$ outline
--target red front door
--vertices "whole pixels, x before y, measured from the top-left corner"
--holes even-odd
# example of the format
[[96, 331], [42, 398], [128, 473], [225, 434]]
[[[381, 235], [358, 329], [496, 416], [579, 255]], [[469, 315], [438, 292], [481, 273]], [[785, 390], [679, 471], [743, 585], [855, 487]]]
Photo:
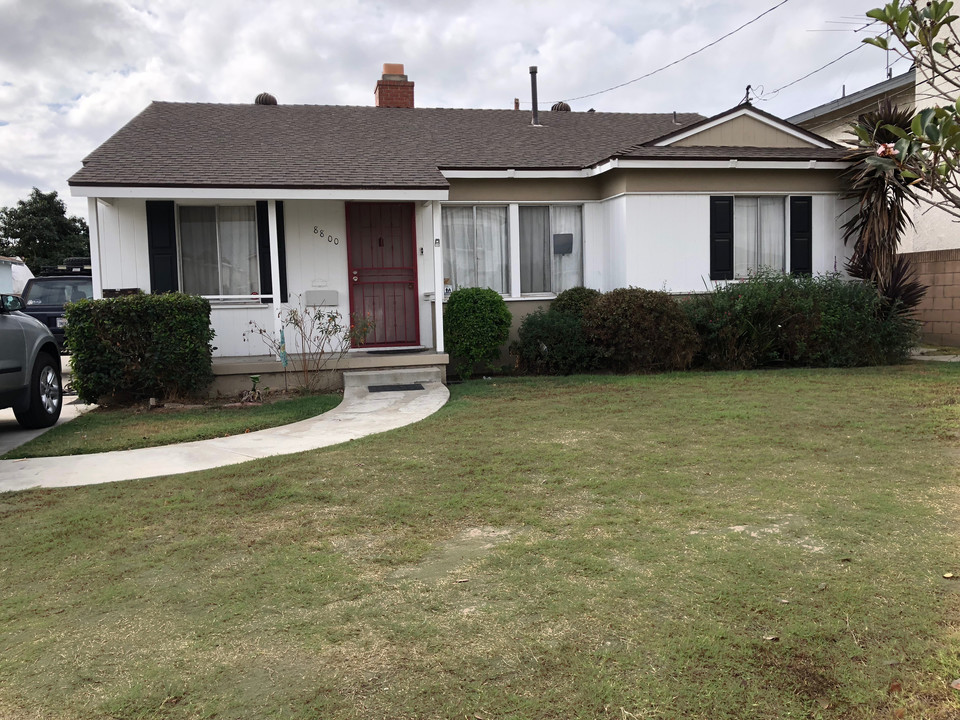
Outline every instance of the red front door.
[[365, 346], [407, 346], [419, 344], [414, 207], [413, 203], [348, 203], [346, 207], [347, 217], [347, 237], [350, 283], [350, 307], [352, 316], [364, 315], [373, 319], [374, 327], [366, 338]]

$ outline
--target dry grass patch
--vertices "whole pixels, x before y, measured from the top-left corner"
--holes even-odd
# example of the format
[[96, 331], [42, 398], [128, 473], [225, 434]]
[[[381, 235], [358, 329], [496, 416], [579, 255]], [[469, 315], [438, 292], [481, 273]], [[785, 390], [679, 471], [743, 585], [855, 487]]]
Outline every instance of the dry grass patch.
[[39, 706], [49, 718], [193, 718], [197, 717], [607, 719], [648, 718], [874, 720], [904, 709], [908, 718], [943, 720], [960, 716], [960, 698], [946, 684], [960, 673], [958, 585], [941, 577], [958, 556], [958, 471], [941, 398], [955, 392], [960, 374], [952, 365], [861, 371], [810, 371], [488, 381], [455, 386], [449, 406], [420, 424], [325, 450], [190, 475], [113, 485], [6, 495], [0, 505], [0, 710], [16, 718]]

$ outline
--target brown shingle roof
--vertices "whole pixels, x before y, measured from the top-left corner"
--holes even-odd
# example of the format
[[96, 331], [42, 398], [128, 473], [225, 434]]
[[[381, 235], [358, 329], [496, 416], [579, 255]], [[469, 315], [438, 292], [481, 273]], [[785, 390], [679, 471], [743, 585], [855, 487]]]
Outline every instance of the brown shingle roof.
[[445, 188], [449, 185], [437, 168], [480, 169], [580, 169], [703, 118], [696, 114], [674, 114], [540, 112], [541, 127], [531, 127], [529, 113], [509, 110], [413, 109], [338, 106], [201, 104], [154, 102], [85, 159], [83, 168], [69, 179], [71, 185], [268, 188]]

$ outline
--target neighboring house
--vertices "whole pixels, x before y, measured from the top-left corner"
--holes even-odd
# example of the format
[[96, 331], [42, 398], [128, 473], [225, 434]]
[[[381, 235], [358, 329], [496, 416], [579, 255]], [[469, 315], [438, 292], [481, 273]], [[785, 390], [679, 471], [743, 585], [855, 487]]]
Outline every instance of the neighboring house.
[[33, 277], [33, 273], [29, 270], [20, 257], [6, 257], [0, 256], [0, 293], [5, 293], [20, 294], [27, 280]]
[[385, 66], [372, 107], [259, 104], [232, 105], [154, 102], [90, 155], [69, 182], [74, 196], [88, 197], [95, 295], [134, 286], [150, 293], [177, 290], [209, 296], [219, 356], [263, 355], [263, 345], [242, 340], [251, 320], [269, 328], [282, 304], [296, 303], [373, 316], [376, 326], [366, 347], [443, 350], [441, 298], [457, 287], [486, 286], [502, 293], [517, 320], [567, 288], [584, 285], [604, 291], [629, 285], [685, 293], [702, 291], [713, 282], [737, 279], [761, 265], [799, 274], [841, 271], [847, 254], [840, 232], [842, 149], [830, 141], [745, 104], [718, 115], [581, 112], [414, 108], [413, 87], [400, 66]]
[[[960, 226], [954, 217], [925, 203], [912, 210], [913, 225], [907, 229], [901, 241], [900, 252], [910, 258], [919, 280], [928, 286], [928, 292], [918, 310], [919, 318], [923, 324], [924, 341], [941, 345], [960, 346]], [[899, 107], [920, 108], [932, 105], [935, 96], [926, 89], [924, 80], [912, 69], [901, 75], [791, 117], [788, 121], [840, 143], [851, 141], [850, 126], [862, 113], [877, 109], [880, 101], [888, 99]]]

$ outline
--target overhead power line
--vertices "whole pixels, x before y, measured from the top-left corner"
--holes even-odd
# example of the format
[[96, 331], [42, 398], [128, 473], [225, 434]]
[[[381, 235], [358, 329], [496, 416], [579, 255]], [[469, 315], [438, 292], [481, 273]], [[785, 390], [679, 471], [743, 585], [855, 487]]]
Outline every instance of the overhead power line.
[[597, 96], [629, 85], [657, 74], [701, 53], [758, 21], [765, 16], [787, 3], [790, 0], [783, 0], [751, 20], [702, 47], [670, 63], [638, 77], [605, 89], [564, 100], [563, 102], [570, 102]]
[[768, 101], [774, 98], [779, 92], [796, 84], [829, 67], [850, 55], [856, 53], [867, 45], [861, 44], [858, 46], [834, 59], [822, 66], [786, 84], [767, 93], [762, 97], [756, 98], [764, 101]]

